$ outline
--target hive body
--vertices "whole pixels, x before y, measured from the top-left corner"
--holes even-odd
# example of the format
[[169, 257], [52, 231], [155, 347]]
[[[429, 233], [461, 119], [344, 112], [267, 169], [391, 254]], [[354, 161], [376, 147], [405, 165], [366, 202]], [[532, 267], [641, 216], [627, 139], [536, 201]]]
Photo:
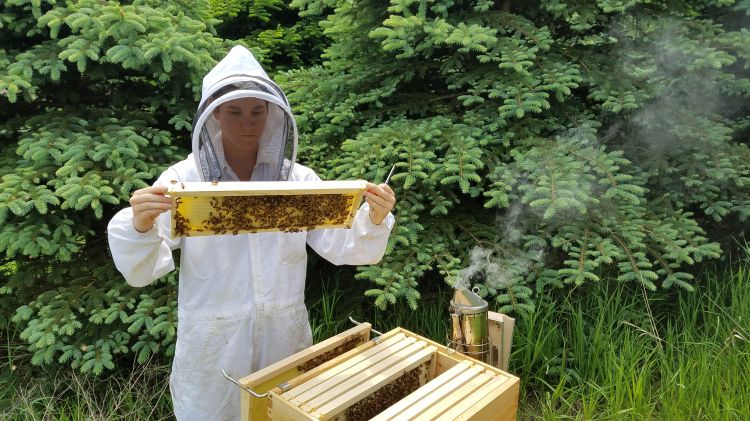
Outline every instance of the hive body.
[[322, 228], [350, 227], [367, 183], [362, 180], [349, 181], [271, 182], [172, 182], [167, 190], [173, 202], [173, 209], [171, 213], [171, 237], [181, 237], [278, 231], [292, 232]]
[[[460, 419], [483, 420], [513, 420], [516, 416], [519, 382], [518, 378], [491, 366], [454, 352], [442, 346], [403, 329], [398, 328], [368, 342], [363, 335], [369, 333], [369, 325], [365, 328], [360, 326], [331, 339], [326, 352], [306, 350], [268, 368], [242, 379], [241, 383], [257, 392], [270, 391], [267, 400], [252, 397], [243, 390], [243, 420], [248, 420], [251, 412], [253, 421], [258, 419], [285, 420], [330, 420], [343, 421], [378, 420], [453, 420]], [[285, 368], [291, 364], [300, 369], [304, 363], [325, 354], [330, 356], [337, 343], [352, 343], [351, 337], [358, 338], [361, 344], [315, 367], [308, 364], [306, 370], [292, 374]], [[252, 411], [254, 406], [262, 405], [268, 412]]]

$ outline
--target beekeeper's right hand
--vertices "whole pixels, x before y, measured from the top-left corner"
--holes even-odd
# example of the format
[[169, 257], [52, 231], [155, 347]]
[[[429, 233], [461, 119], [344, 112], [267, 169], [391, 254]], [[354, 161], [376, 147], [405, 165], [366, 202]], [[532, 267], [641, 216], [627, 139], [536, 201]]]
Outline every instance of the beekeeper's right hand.
[[154, 186], [136, 190], [131, 197], [129, 201], [133, 211], [133, 225], [137, 232], [145, 233], [150, 230], [154, 225], [155, 219], [162, 213], [171, 209], [172, 205], [171, 199], [165, 195], [167, 188], [166, 186]]

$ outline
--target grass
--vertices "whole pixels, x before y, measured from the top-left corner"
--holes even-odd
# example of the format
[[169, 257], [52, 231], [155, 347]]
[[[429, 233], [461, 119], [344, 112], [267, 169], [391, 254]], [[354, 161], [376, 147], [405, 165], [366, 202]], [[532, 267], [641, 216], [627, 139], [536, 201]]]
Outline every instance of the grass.
[[603, 283], [580, 294], [571, 294], [557, 303], [544, 304], [533, 317], [520, 323], [516, 331], [510, 370], [521, 377], [524, 392], [521, 419], [594, 419], [745, 420], [750, 412], [750, 276], [746, 266], [724, 276], [706, 276], [694, 293], [673, 293], [663, 297], [665, 302], [654, 307], [658, 332], [653, 332], [638, 300], [639, 294]]
[[9, 379], [5, 376], [0, 381], [0, 420], [48, 420], [71, 421], [126, 420], [162, 420], [173, 419], [171, 404], [168, 388], [169, 366], [148, 363], [134, 366], [129, 370], [101, 377], [80, 374], [69, 370], [60, 370], [55, 373], [46, 373], [29, 377]]
[[[536, 312], [516, 325], [510, 371], [522, 379], [519, 419], [542, 420], [620, 420], [745, 420], [750, 412], [750, 279], [750, 260], [733, 270], [704, 275], [693, 293], [681, 291], [660, 292], [649, 297], [653, 318], [646, 312], [641, 289], [605, 282], [569, 291], [562, 295], [539, 302]], [[55, 373], [36, 369], [33, 375], [18, 375], [11, 365], [27, 359], [14, 353], [15, 335], [5, 331], [3, 362], [0, 373], [0, 419], [21, 420], [77, 420], [172, 419], [168, 388], [168, 365], [148, 364], [98, 378], [72, 373], [62, 369]], [[371, 322], [374, 328], [384, 332], [399, 325], [443, 344], [448, 327], [448, 307], [451, 291], [443, 288], [424, 294], [422, 305], [414, 312], [404, 305], [378, 312], [361, 294], [366, 285], [345, 281], [346, 276], [334, 273], [318, 282], [311, 281], [307, 293], [314, 338], [319, 341], [352, 326], [347, 317]]]
[[[670, 291], [650, 295], [651, 316], [644, 305], [642, 289], [605, 282], [570, 291], [565, 295], [540, 301], [537, 311], [527, 319], [516, 322], [510, 371], [522, 379], [520, 419], [558, 420], [621, 419], [666, 420], [745, 420], [750, 411], [750, 297], [750, 262], [730, 272], [720, 270], [703, 275], [694, 292]], [[345, 322], [348, 314], [371, 322], [375, 328], [384, 332], [399, 325], [443, 344], [447, 333], [449, 290], [443, 290], [427, 295], [416, 312], [401, 306], [382, 312], [369, 308], [367, 301], [341, 298], [360, 296], [351, 287], [342, 289], [334, 279], [323, 283], [322, 295], [310, 304], [313, 322], [320, 309], [325, 309], [326, 326], [335, 327], [316, 339], [322, 339], [351, 326]]]

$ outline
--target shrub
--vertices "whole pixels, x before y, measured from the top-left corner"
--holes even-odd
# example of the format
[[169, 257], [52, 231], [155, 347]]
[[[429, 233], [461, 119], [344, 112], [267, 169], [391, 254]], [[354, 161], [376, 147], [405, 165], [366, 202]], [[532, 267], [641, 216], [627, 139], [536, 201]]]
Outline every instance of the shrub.
[[747, 1], [733, 5], [702, 2], [657, 3], [640, 1], [559, 2], [461, 1], [322, 2], [315, 0], [295, 0], [303, 15], [320, 15], [331, 42], [321, 66], [287, 72], [283, 83], [291, 87], [307, 154], [319, 168], [329, 168], [328, 176], [382, 181], [393, 164], [397, 166], [392, 181], [398, 196], [396, 226], [384, 264], [361, 268], [357, 277], [374, 281], [375, 287], [367, 292], [381, 308], [403, 298], [414, 308], [419, 298], [417, 283], [429, 273], [440, 273], [449, 284], [473, 284], [502, 311], [524, 315], [533, 311], [537, 295], [550, 288], [598, 282], [603, 271], [613, 272], [618, 281], [638, 284], [645, 288], [693, 288], [692, 264], [721, 255], [721, 247], [706, 234], [726, 226], [735, 230], [750, 214], [750, 152], [747, 145], [750, 49], [750, 33], [736, 22], [746, 20]]

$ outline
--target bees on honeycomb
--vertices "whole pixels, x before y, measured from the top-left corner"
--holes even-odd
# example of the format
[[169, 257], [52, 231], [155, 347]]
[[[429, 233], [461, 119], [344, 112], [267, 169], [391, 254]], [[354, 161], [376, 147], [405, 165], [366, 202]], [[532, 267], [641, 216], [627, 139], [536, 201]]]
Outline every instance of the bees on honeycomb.
[[367, 341], [362, 335], [356, 335], [346, 339], [342, 344], [328, 351], [297, 366], [298, 371], [302, 372], [306, 372], [348, 351]]
[[176, 233], [180, 236], [186, 235], [189, 228], [189, 222], [187, 218], [182, 214], [177, 211], [183, 199], [179, 197], [175, 199], [175, 209], [173, 210], [174, 214], [174, 229]]
[[254, 233], [260, 231], [300, 232], [327, 225], [346, 225], [352, 210], [354, 194], [312, 194], [292, 195], [262, 195], [232, 196], [192, 197], [192, 201], [209, 200], [209, 213], [199, 222], [188, 218], [180, 206], [183, 202], [178, 199], [174, 217], [174, 230], [176, 236], [187, 236], [194, 232], [209, 232], [215, 234], [225, 234]]
[[348, 408], [344, 411], [343, 416], [337, 416], [333, 420], [342, 421], [353, 421], [368, 420], [372, 418], [419, 388], [426, 378], [429, 365], [429, 361], [415, 368], [406, 372], [388, 384]]

